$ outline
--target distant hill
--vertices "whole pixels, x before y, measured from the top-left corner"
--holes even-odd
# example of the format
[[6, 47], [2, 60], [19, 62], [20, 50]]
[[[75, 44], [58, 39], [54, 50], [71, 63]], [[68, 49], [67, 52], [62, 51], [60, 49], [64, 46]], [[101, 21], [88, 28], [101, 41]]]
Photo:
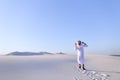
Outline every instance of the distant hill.
[[28, 56], [41, 55], [46, 55], [44, 54], [51, 55], [60, 54], [64, 54], [66, 53], [58, 52], [60, 53], [55, 53], [43, 52], [37, 52], [39, 53], [35, 52], [21, 52], [15, 51], [17, 52], [12, 52], [5, 55], [9, 56], [13, 56], [11, 55], [16, 56]]
[[33, 52], [21, 52], [15, 51], [17, 52], [12, 52], [7, 54], [7, 56], [11, 55], [20, 56], [28, 56], [41, 55], [48, 54], [52, 54], [54, 53], [44, 52], [37, 52], [39, 53]]
[[57, 52], [59, 53], [54, 53], [57, 54], [66, 54], [62, 52]]
[[114, 55], [109, 55], [112, 56], [120, 57], [120, 55], [116, 55], [118, 54]]

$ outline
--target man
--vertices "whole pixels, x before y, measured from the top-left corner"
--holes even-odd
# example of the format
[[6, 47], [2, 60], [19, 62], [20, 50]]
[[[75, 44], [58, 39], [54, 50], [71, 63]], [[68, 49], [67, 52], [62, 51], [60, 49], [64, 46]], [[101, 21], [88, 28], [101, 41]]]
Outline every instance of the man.
[[77, 52], [77, 61], [80, 69], [87, 70], [85, 69], [84, 60], [84, 47], [87, 47], [88, 45], [86, 43], [82, 42], [80, 40], [76, 43], [75, 44], [75, 49]]

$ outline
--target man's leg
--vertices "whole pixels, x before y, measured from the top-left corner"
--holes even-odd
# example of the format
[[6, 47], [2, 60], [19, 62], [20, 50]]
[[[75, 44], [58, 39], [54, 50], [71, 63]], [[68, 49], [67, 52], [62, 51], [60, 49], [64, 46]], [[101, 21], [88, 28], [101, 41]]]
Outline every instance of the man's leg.
[[83, 71], [84, 70], [86, 70], [85, 67], [84, 63], [82, 66]]
[[79, 64], [79, 68], [81, 69], [81, 64]]

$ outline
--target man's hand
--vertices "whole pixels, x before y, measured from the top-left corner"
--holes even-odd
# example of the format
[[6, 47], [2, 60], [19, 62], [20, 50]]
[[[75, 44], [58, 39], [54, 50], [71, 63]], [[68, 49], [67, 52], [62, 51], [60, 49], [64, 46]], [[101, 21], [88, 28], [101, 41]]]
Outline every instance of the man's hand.
[[82, 44], [87, 45], [86, 43], [82, 42]]

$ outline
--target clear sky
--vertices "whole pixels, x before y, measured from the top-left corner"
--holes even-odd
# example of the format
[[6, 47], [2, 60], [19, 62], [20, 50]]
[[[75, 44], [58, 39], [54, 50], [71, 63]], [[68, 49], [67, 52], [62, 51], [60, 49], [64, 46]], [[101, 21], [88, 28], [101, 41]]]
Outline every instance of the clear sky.
[[117, 53], [120, 54], [120, 0], [0, 0], [0, 54], [4, 54], [15, 51], [25, 51], [38, 52], [42, 51], [53, 52], [61, 52], [73, 54], [75, 53], [74, 48], [74, 43], [79, 40], [83, 41], [87, 43], [89, 47], [88, 46], [85, 50], [86, 54], [113, 54]]

